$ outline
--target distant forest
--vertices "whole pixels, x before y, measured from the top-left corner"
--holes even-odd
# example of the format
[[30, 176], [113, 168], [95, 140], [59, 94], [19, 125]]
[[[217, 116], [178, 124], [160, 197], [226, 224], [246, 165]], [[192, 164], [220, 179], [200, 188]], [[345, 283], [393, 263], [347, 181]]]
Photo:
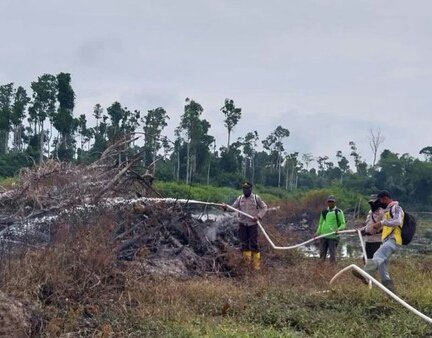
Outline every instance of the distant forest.
[[[365, 163], [354, 141], [349, 142], [349, 153], [345, 155], [341, 150], [335, 150], [336, 163], [329, 160], [329, 156], [325, 155], [315, 157], [309, 153], [286, 153], [283, 143], [289, 139], [290, 131], [283, 126], [276, 126], [271, 134], [263, 137], [256, 131], [247, 131], [243, 137], [231, 141], [231, 134], [242, 116], [242, 109], [236, 106], [234, 100], [226, 98], [222, 103], [220, 110], [227, 136], [226, 145], [217, 149], [210, 123], [202, 117], [204, 109], [196, 100], [186, 98], [182, 115], [173, 135], [164, 135], [164, 129], [169, 123], [169, 116], [163, 107], [155, 107], [143, 113], [139, 110], [130, 110], [119, 102], [114, 102], [108, 108], [96, 103], [92, 109], [95, 125], [89, 127], [86, 115], [74, 116], [75, 93], [71, 85], [71, 74], [61, 73], [57, 75], [45, 74], [30, 84], [31, 95], [22, 87], [9, 83], [0, 86], [0, 177], [15, 176], [21, 168], [51, 159], [86, 164], [95, 161], [109, 145], [123, 138], [131, 140], [138, 136], [144, 141], [139, 144], [132, 141], [125, 150], [124, 156], [142, 154], [142, 160], [137, 168], [143, 172], [148, 169], [159, 180], [237, 187], [242, 180], [247, 179], [254, 183], [289, 190], [322, 188], [336, 185], [365, 194], [384, 189], [391, 191], [395, 197], [413, 206], [426, 207], [432, 204], [432, 146], [426, 146], [418, 152], [423, 155], [423, 160], [404, 154], [395, 153], [388, 149], [380, 150], [384, 139], [379, 130], [370, 131], [370, 146], [374, 156], [373, 163]], [[350, 166], [350, 156], [355, 166]]]

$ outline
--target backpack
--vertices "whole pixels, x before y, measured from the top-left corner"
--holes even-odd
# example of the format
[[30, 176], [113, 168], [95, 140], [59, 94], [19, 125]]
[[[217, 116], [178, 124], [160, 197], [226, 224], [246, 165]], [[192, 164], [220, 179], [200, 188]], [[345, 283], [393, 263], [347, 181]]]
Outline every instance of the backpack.
[[[337, 208], [334, 209], [335, 213], [337, 225], [339, 228], [340, 224], [340, 220], [338, 216], [338, 213], [342, 211], [341, 210]], [[326, 209], [322, 211], [322, 216], [324, 220], [326, 220], [326, 216], [329, 211], [330, 210]]]
[[[402, 245], [407, 245], [411, 242], [416, 230], [417, 221], [413, 215], [408, 213], [404, 211], [404, 216], [403, 223], [401, 229]], [[390, 215], [393, 219], [393, 214], [390, 208]]]

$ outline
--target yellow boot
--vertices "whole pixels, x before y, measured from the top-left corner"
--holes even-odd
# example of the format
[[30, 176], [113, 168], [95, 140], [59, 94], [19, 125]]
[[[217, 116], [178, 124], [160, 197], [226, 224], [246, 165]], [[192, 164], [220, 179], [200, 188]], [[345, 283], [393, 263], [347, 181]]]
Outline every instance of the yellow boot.
[[250, 263], [252, 258], [252, 251], [242, 251], [243, 258], [246, 263]]
[[252, 265], [255, 270], [260, 270], [260, 252], [252, 252]]

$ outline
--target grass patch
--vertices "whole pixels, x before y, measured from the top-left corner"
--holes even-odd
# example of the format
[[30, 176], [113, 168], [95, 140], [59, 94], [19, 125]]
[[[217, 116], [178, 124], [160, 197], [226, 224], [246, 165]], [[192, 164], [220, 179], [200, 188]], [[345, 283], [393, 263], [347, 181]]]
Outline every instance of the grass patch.
[[[259, 273], [248, 272], [236, 278], [207, 277], [186, 279], [140, 276], [136, 269], [131, 267], [124, 274], [126, 283], [121, 290], [92, 289], [95, 297], [70, 299], [66, 302], [59, 294], [56, 302], [41, 305], [47, 323], [43, 333], [50, 335], [72, 332], [99, 336], [156, 337], [349, 337], [427, 337], [432, 335], [432, 327], [427, 323], [398, 304], [376, 288], [370, 290], [349, 274], [345, 275], [330, 288], [328, 282], [335, 272], [354, 261], [344, 260], [339, 262], [339, 267], [323, 266], [313, 259], [299, 258], [295, 264], [284, 265], [282, 259], [278, 264], [266, 267]], [[432, 316], [432, 288], [430, 284], [431, 273], [429, 268], [432, 258], [424, 260], [401, 259], [392, 261], [391, 270], [400, 297], [427, 315]], [[35, 297], [43, 279], [45, 267], [40, 265], [37, 270], [21, 270], [19, 277], [5, 288], [8, 292], [26, 294], [28, 298]], [[43, 256], [50, 260], [50, 273], [55, 267], [54, 258], [48, 253]], [[92, 323], [92, 327], [81, 328], [84, 321]], [[58, 278], [67, 278], [60, 274]]]
[[3, 187], [4, 189], [8, 189], [12, 188], [15, 183], [16, 183], [17, 179], [16, 177], [0, 177], [0, 187]]
[[[307, 191], [298, 190], [292, 191], [288, 191], [281, 188], [267, 187], [255, 185], [253, 192], [260, 195], [266, 203], [273, 204], [277, 204], [288, 201], [314, 207], [316, 204], [320, 208], [325, 207], [325, 203], [327, 196], [331, 194], [336, 195], [339, 207], [345, 209], [352, 210], [360, 203], [361, 209], [365, 214], [368, 210], [367, 197], [340, 187], [333, 187], [322, 189], [318, 189]], [[182, 183], [157, 181], [155, 184], [155, 188], [167, 197], [183, 199], [191, 199], [212, 202], [218, 202], [231, 203], [242, 193], [241, 189], [236, 189], [225, 187], [219, 187], [208, 185], [189, 185]]]

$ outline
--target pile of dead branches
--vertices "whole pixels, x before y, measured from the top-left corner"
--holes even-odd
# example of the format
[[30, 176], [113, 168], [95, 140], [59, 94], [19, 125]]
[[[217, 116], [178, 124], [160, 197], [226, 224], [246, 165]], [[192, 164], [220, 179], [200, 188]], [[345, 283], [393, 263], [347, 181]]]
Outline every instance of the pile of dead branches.
[[153, 190], [150, 183], [144, 176], [133, 170], [133, 166], [143, 158], [139, 154], [129, 158], [124, 155], [124, 149], [127, 144], [134, 141], [134, 139], [126, 139], [118, 142], [106, 149], [99, 159], [90, 165], [79, 165], [51, 160], [34, 167], [22, 170], [13, 189], [0, 193], [0, 205], [3, 222], [5, 222], [7, 216], [18, 218], [29, 218], [59, 211], [90, 203], [96, 203], [102, 198], [118, 196], [126, 197], [147, 196], [160, 196], [157, 192]]
[[[99, 159], [90, 165], [78, 165], [50, 160], [38, 166], [22, 170], [17, 182], [13, 188], [0, 194], [0, 242], [28, 247], [38, 248], [56, 244], [60, 232], [71, 238], [81, 229], [88, 227], [88, 236], [92, 234], [91, 226], [100, 226], [99, 222], [104, 220], [110, 222], [108, 241], [118, 261], [140, 261], [142, 269], [151, 273], [189, 275], [228, 271], [225, 254], [229, 248], [235, 247], [237, 241], [232, 220], [216, 224], [212, 222], [204, 222], [192, 216], [193, 208], [176, 203], [168, 205], [145, 202], [136, 197], [144, 196], [148, 197], [161, 196], [152, 188], [151, 180], [132, 169], [141, 158], [139, 154], [128, 158], [124, 152], [125, 146], [134, 139], [127, 139], [110, 146]], [[7, 249], [0, 245], [0, 254]]]
[[[97, 208], [83, 209], [78, 212], [64, 215], [55, 221], [52, 227], [61, 233], [63, 237], [76, 238], [76, 232], [86, 230], [87, 236], [92, 236], [96, 230], [102, 228], [107, 233], [105, 240], [110, 247], [110, 252], [115, 254], [115, 259], [120, 262], [133, 262], [140, 270], [151, 274], [184, 276], [203, 275], [210, 273], [230, 273], [231, 268], [229, 253], [234, 250], [238, 244], [236, 233], [236, 224], [230, 216], [224, 217], [217, 221], [200, 219], [196, 214], [194, 207], [175, 203], [170, 204], [145, 202], [139, 199], [132, 203], [119, 203], [113, 208], [111, 204], [102, 204]], [[59, 236], [53, 232], [54, 241]]]

